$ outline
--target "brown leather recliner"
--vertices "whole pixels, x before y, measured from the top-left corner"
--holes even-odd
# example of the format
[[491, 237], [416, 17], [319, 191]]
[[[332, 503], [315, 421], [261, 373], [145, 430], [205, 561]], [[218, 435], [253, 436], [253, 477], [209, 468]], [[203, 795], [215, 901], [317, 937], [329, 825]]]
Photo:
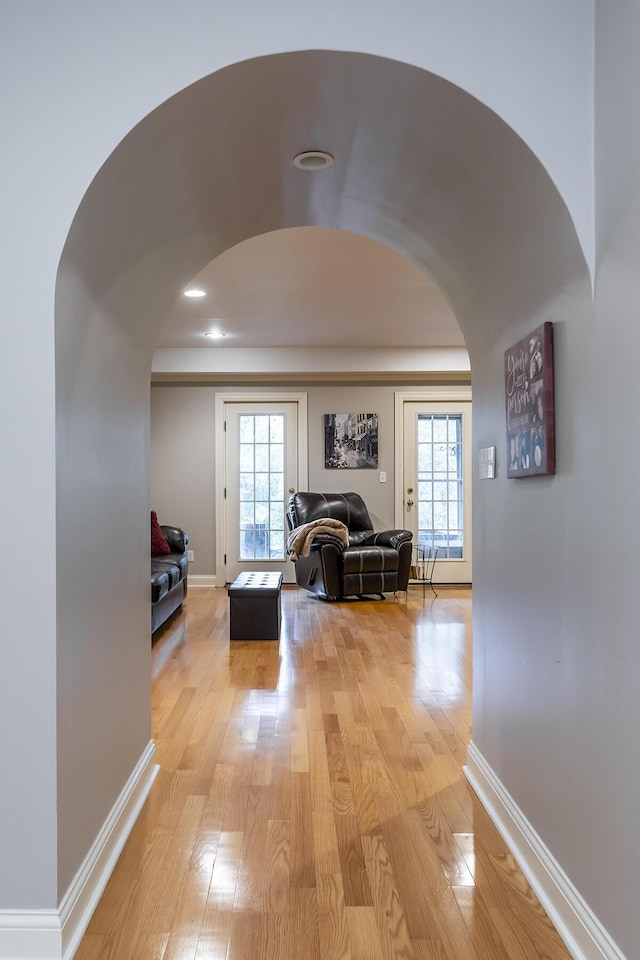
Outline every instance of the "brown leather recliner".
[[300, 556], [295, 563], [297, 584], [324, 599], [332, 600], [352, 596], [381, 595], [407, 589], [412, 553], [412, 532], [405, 530], [391, 530], [375, 533], [372, 522], [362, 497], [356, 493], [327, 493], [297, 492], [290, 497], [287, 514], [289, 529], [293, 530], [307, 523], [329, 517], [343, 522], [349, 530], [349, 543], [346, 547], [332, 534], [320, 534], [313, 540], [310, 555], [306, 557]]

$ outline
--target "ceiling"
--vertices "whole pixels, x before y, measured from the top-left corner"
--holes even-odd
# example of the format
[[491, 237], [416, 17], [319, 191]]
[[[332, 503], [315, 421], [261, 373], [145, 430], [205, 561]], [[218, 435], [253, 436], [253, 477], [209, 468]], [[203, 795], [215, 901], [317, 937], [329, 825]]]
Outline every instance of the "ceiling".
[[[208, 348], [281, 346], [286, 347], [439, 347], [464, 346], [464, 339], [450, 306], [430, 279], [405, 256], [376, 241], [349, 231], [326, 227], [297, 227], [270, 232], [236, 244], [212, 261], [188, 284], [206, 291], [207, 297], [194, 300], [181, 295], [173, 306], [161, 330], [157, 344], [158, 348], [202, 347]], [[323, 178], [327, 171], [299, 172], [305, 178]], [[224, 332], [225, 338], [213, 340], [204, 335], [211, 331]]]
[[[126, 322], [140, 354], [189, 354], [164, 359], [171, 372], [210, 370], [214, 363], [245, 372], [255, 351], [333, 347], [333, 356], [368, 347], [391, 357], [392, 349], [416, 354], [428, 346], [460, 349], [463, 341], [470, 354], [504, 342], [518, 320], [548, 311], [549, 291], [563, 288], [565, 277], [584, 267], [570, 216], [548, 174], [521, 138], [484, 104], [444, 79], [405, 64], [371, 56], [330, 51], [305, 51], [257, 58], [229, 66], [180, 91], [147, 116], [123, 139], [91, 184], [76, 215], [65, 250], [70, 279], [82, 275], [82, 289]], [[314, 172], [294, 168], [291, 158], [308, 149], [326, 149], [336, 160], [331, 167]], [[186, 301], [181, 292], [195, 281], [209, 291], [206, 301]], [[72, 282], [58, 287], [59, 310], [76, 289]], [[228, 337], [209, 342], [203, 334], [218, 323]], [[421, 371], [411, 356], [401, 368]]]

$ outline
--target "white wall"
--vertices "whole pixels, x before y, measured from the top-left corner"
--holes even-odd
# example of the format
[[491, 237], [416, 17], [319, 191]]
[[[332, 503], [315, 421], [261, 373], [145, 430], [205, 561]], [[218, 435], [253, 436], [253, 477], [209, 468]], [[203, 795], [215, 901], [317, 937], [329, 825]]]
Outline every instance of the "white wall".
[[[592, 250], [592, 4], [576, 0], [531, 4], [410, 2], [401, 11], [386, 2], [324, 3], [322, 18], [310, 19], [306, 7], [284, 0], [266, 9], [256, 3], [154, 2], [9, 2], [4, 8], [0, 76], [4, 102], [0, 188], [3, 277], [0, 385], [6, 418], [0, 486], [5, 540], [38, 566], [36, 605], [33, 580], [17, 562], [4, 572], [4, 677], [2, 729], [13, 731], [1, 765], [12, 774], [0, 795], [1, 907], [56, 907], [147, 733], [144, 618], [146, 603], [135, 589], [141, 578], [148, 478], [142, 422], [147, 417], [148, 377], [154, 336], [153, 322], [184, 268], [200, 269], [206, 245], [151, 251], [167, 268], [166, 286], [145, 285], [146, 255], [136, 231], [110, 236], [106, 182], [122, 194], [127, 180], [117, 158], [97, 183], [74, 230], [63, 268], [57, 335], [59, 370], [54, 369], [54, 288], [64, 242], [79, 204], [99, 168], [128, 131], [165, 98], [223, 65], [275, 51], [339, 47], [404, 60], [441, 74], [476, 95], [520, 133], [543, 162], [567, 203], [588, 261]], [[531, 195], [506, 180], [491, 200], [514, 199], [463, 237], [483, 268], [463, 292], [460, 322], [472, 351], [477, 439], [499, 443], [503, 428], [501, 351], [542, 318], [557, 321], [559, 338], [559, 476], [554, 480], [484, 486], [476, 504], [476, 548], [486, 560], [477, 593], [476, 734], [478, 744], [574, 880], [625, 946], [640, 942], [635, 907], [612, 905], [611, 887], [634, 890], [636, 861], [627, 855], [628, 823], [606, 813], [627, 809], [611, 767], [624, 768], [627, 754], [618, 748], [620, 729], [634, 730], [638, 720], [632, 696], [619, 696], [602, 729], [594, 723], [621, 677], [626, 645], [607, 658], [600, 657], [599, 624], [624, 639], [635, 614], [634, 585], [624, 582], [608, 593], [594, 580], [590, 557], [608, 536], [601, 505], [611, 501], [593, 477], [593, 386], [612, 381], [628, 404], [635, 398], [618, 375], [620, 357], [593, 358], [588, 279], [563, 203], [521, 155], [518, 170]], [[608, 276], [618, 276], [636, 248], [625, 236], [631, 224], [615, 219], [617, 241]], [[598, 872], [583, 850], [584, 829], [600, 831]], [[113, 653], [118, 662], [99, 683], [110, 621], [117, 636]], [[597, 317], [617, 325], [621, 295], [610, 292]], [[635, 469], [621, 473], [617, 502], [633, 502]], [[86, 714], [73, 703], [84, 689], [101, 692]], [[114, 718], [117, 704], [133, 722], [130, 742]], [[103, 532], [107, 522], [131, 524], [122, 541]], [[58, 379], [58, 440], [54, 449], [54, 374]], [[633, 338], [628, 294], [620, 330]], [[113, 616], [121, 589], [131, 620]], [[55, 529], [54, 486], [57, 467], [59, 518]], [[606, 162], [599, 183], [604, 191], [612, 172]], [[595, 735], [598, 750], [587, 750], [585, 731]], [[128, 183], [144, 198], [145, 178]], [[636, 26], [628, 3], [622, 26]], [[132, 457], [121, 474], [116, 466], [127, 453]], [[104, 594], [100, 597], [94, 578], [103, 574]], [[88, 636], [93, 617], [100, 620], [96, 635]], [[613, 81], [604, 105], [620, 91]], [[575, 809], [585, 809], [579, 833]], [[588, 620], [598, 600], [600, 617]], [[603, 782], [613, 784], [604, 803]], [[602, 28], [614, 29], [603, 11]]]

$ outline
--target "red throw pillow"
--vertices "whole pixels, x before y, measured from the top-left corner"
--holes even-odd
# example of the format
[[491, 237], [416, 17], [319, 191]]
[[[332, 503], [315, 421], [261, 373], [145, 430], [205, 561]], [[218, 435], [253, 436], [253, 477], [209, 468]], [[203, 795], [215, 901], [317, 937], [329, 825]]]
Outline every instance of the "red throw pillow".
[[151, 557], [169, 554], [171, 553], [171, 549], [166, 539], [163, 534], [158, 521], [156, 511], [151, 510]]

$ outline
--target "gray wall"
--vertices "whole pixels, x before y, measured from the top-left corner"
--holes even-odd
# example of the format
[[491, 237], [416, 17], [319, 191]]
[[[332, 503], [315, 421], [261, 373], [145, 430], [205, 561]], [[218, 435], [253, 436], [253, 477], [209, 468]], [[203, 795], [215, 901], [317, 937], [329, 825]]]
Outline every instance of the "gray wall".
[[640, 513], [637, 507], [639, 473], [637, 367], [640, 345], [638, 310], [640, 299], [640, 134], [637, 105], [640, 101], [640, 6], [632, 0], [612, 4], [598, 3], [596, 58], [596, 235], [597, 271], [595, 281], [596, 320], [590, 347], [592, 375], [588, 383], [606, 385], [588, 398], [587, 409], [592, 420], [592, 443], [599, 469], [583, 473], [589, 488], [588, 511], [595, 519], [596, 535], [589, 545], [591, 558], [608, 557], [597, 595], [598, 617], [587, 638], [594, 651], [593, 674], [586, 679], [593, 696], [591, 706], [597, 721], [590, 752], [584, 747], [586, 776], [599, 784], [589, 806], [591, 823], [604, 822], [605, 828], [596, 827], [592, 864], [606, 862], [609, 884], [599, 884], [597, 871], [592, 870], [586, 885], [587, 897], [596, 886], [602, 903], [602, 920], [619, 933], [618, 943], [630, 959], [638, 954], [640, 939], [638, 864], [640, 860], [638, 730], [640, 726], [640, 658], [638, 618], [638, 550], [640, 542]]
[[[192, 575], [215, 575], [215, 510], [214, 409], [216, 392], [224, 393], [306, 392], [308, 399], [308, 451], [309, 489], [341, 492], [354, 489], [364, 497], [377, 530], [394, 526], [394, 477], [395, 463], [394, 392], [399, 389], [406, 391], [408, 387], [385, 383], [372, 386], [335, 383], [271, 387], [245, 386], [241, 388], [206, 386], [154, 384], [151, 389], [151, 505], [157, 510], [161, 522], [174, 522], [188, 530], [195, 559], [190, 568]], [[323, 414], [334, 412], [365, 412], [377, 412], [379, 416], [379, 469], [327, 470], [324, 466]], [[379, 471], [387, 471], [387, 483], [379, 483]]]
[[[389, 385], [367, 386], [350, 386], [332, 384], [308, 389], [309, 417], [309, 489], [333, 492], [343, 492], [354, 490], [361, 494], [367, 505], [376, 529], [390, 528], [394, 527], [394, 487], [393, 480], [394, 462], [394, 388]], [[324, 438], [323, 415], [327, 413], [345, 413], [350, 412], [374, 412], [379, 414], [379, 469], [346, 470], [324, 469]], [[387, 483], [382, 485], [379, 481], [380, 470], [387, 472]]]
[[180, 526], [188, 533], [195, 559], [189, 570], [191, 575], [207, 576], [215, 574], [215, 505], [214, 416], [215, 392], [208, 387], [196, 386], [153, 386], [151, 390], [151, 436], [150, 495], [151, 507], [157, 511], [160, 522]]
[[[273, 190], [256, 200], [247, 182], [221, 180], [231, 201], [223, 219], [205, 205], [214, 167], [199, 149], [171, 150], [179, 141], [132, 139], [125, 135], [167, 97], [231, 62], [309, 46], [309, 22], [280, 0], [266, 14], [247, 17], [244, 5], [227, 5], [222, 22], [214, 5], [190, 0], [176, 17], [169, 3], [86, 3], [70, 0], [61, 25], [59, 5], [7, 3], [0, 61], [7, 149], [2, 154], [3, 345], [0, 384], [7, 417], [0, 482], [5, 540], [39, 562], [38, 603], [23, 564], [11, 563], [4, 574], [2, 729], [11, 731], [2, 768], [9, 773], [0, 796], [2, 862], [0, 904], [9, 908], [56, 908], [148, 732], [148, 676], [144, 670], [147, 598], [131, 592], [142, 575], [149, 486], [145, 436], [153, 323], [191, 277], [216, 253], [252, 232], [290, 225], [282, 209], [311, 224], [318, 210]], [[431, 222], [417, 205], [404, 248], [417, 258], [438, 253], [472, 358], [476, 446], [503, 437], [502, 350], [543, 319], [555, 321], [557, 335], [558, 475], [552, 479], [475, 484], [475, 671], [474, 740], [597, 915], [630, 958], [639, 944], [637, 800], [639, 792], [636, 735], [640, 720], [637, 612], [638, 477], [636, 370], [640, 202], [638, 130], [640, 15], [633, 0], [596, 3], [596, 145], [597, 257], [594, 313], [582, 249], [591, 263], [593, 4], [577, 0], [493, 4], [491, 16], [476, 2], [412, 4], [400, 27], [390, 4], [351, 5], [328, 0], [312, 34], [319, 49], [356, 49], [424, 67], [469, 90], [521, 135], [550, 173], [547, 180], [496, 121], [483, 151], [461, 151], [449, 196], [436, 193], [443, 236], [416, 243]], [[54, 291], [61, 255], [72, 222], [73, 241], [61, 265], [61, 307], [54, 319]], [[53, 432], [54, 380], [59, 382], [58, 435]], [[128, 296], [112, 297], [114, 286], [136, 280]], [[102, 674], [107, 647], [120, 662]], [[462, 210], [458, 185], [470, 191]], [[145, 325], [144, 348], [133, 331]], [[84, 688], [100, 693], [90, 704]]]
[[[520, 332], [547, 318], [556, 322], [557, 475], [553, 478], [478, 485], [474, 506], [474, 741], [625, 956], [637, 957], [640, 934], [637, 865], [640, 858], [638, 732], [640, 724], [640, 661], [637, 618], [637, 559], [640, 519], [636, 505], [640, 458], [635, 440], [638, 434], [637, 359], [640, 349], [638, 306], [640, 292], [640, 134], [636, 106], [640, 97], [640, 8], [633, 2], [597, 5], [596, 44], [596, 245], [595, 306], [586, 281], [566, 282], [541, 309], [530, 310]], [[504, 336], [491, 348], [472, 352], [476, 442], [486, 442], [500, 427], [502, 412], [500, 373]]]
[[[637, 358], [640, 351], [638, 308], [640, 297], [640, 135], [636, 105], [640, 99], [640, 7], [631, 0], [617, 4], [597, 3], [595, 111], [596, 235], [595, 306], [586, 282], [566, 282], [541, 309], [531, 310], [520, 332], [547, 318], [555, 321], [558, 473], [551, 479], [476, 485], [474, 508], [474, 740], [625, 956], [637, 957], [640, 935], [637, 864], [640, 859], [638, 733], [640, 725], [640, 655], [638, 646], [637, 581], [640, 516], [636, 507], [640, 461], [636, 441], [638, 433]], [[473, 352], [474, 427], [478, 444], [494, 435], [502, 420], [500, 372], [504, 337], [491, 348]]]
[[[73, 556], [73, 574], [57, 578], [57, 724], [58, 890], [65, 891], [150, 740], [150, 650], [148, 497], [140, 482], [148, 482], [148, 393], [143, 382], [149, 365], [140, 328], [125, 322], [110, 297], [98, 302], [88, 291], [77, 268], [83, 259], [67, 250], [58, 275], [57, 308], [68, 320], [59, 327], [56, 345], [58, 377], [56, 402], [58, 435], [57, 554], [60, 572]], [[75, 336], [74, 321], [83, 326], [83, 338]]]

